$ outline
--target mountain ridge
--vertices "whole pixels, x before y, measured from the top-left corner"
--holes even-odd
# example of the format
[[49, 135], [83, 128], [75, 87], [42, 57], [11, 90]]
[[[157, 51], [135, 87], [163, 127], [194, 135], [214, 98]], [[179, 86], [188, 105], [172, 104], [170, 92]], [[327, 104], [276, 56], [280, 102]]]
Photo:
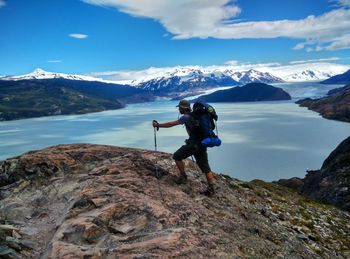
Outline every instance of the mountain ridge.
[[325, 78], [328, 78], [334, 75], [335, 74], [324, 72], [322, 72], [315, 69], [314, 70], [306, 69], [301, 72], [297, 73], [291, 74], [285, 77], [285, 81], [290, 82], [296, 82], [315, 81], [319, 81]]
[[[96, 75], [100, 75], [100, 77], [95, 77], [87, 75], [67, 74], [43, 71], [45, 70], [38, 68], [28, 75], [12, 76], [1, 76], [0, 80], [19, 80], [22, 78], [32, 79], [43, 74], [41, 78], [56, 78], [61, 77], [69, 79], [81, 78], [92, 81], [98, 81], [115, 84], [123, 84], [135, 86], [144, 82], [156, 79], [173, 77], [175, 76], [184, 77], [194, 71], [202, 71], [200, 72], [207, 75], [214, 74], [224, 74], [227, 76], [232, 76], [233, 80], [238, 81], [248, 72], [252, 70], [257, 71], [262, 74], [270, 74], [278, 80], [282, 80], [286, 82], [319, 81], [344, 72], [344, 70], [330, 64], [324, 64], [314, 63], [311, 67], [301, 66], [296, 66], [295, 68], [286, 66], [276, 67], [269, 69], [265, 67], [259, 68], [237, 68], [230, 66], [210, 66], [206, 67], [196, 66], [179, 66], [163, 68], [152, 67], [143, 71], [118, 71], [115, 72], [121, 75], [125, 74], [126, 75], [113, 80], [113, 71], [106, 73], [92, 73]], [[129, 77], [134, 73], [134, 78]], [[264, 83], [272, 83], [264, 81], [260, 81]], [[110, 80], [104, 79], [102, 78], [110, 78]], [[240, 83], [249, 83], [248, 81]]]
[[56, 115], [81, 114], [104, 111], [106, 110], [123, 108], [126, 103], [154, 100], [154, 96], [139, 89], [128, 86], [112, 84], [107, 84], [102, 82], [90, 81], [74, 80], [59, 78], [53, 78], [49, 79], [44, 79], [18, 80], [14, 81], [8, 80], [0, 80], [0, 120], [9, 120]]
[[[280, 82], [283, 80], [270, 74], [251, 69], [246, 71], [241, 72], [228, 69], [224, 71], [217, 69], [212, 69], [202, 70], [198, 68], [183, 68], [179, 67], [174, 70], [169, 71], [161, 76], [145, 81], [133, 86], [125, 85], [121, 85], [93, 77], [49, 72], [39, 69], [27, 75], [16, 76], [0, 78], [0, 85], [11, 84], [15, 87], [21, 84], [33, 85], [38, 84], [58, 85], [63, 84], [64, 87], [73, 88], [77, 93], [72, 94], [78, 96], [83, 92], [101, 99], [107, 98], [109, 102], [117, 99], [122, 103], [141, 102], [153, 100], [156, 98], [179, 99], [202, 94], [206, 91], [220, 87], [236, 86], [246, 82]], [[31, 87], [21, 89], [23, 90], [17, 97], [15, 93], [10, 94], [3, 90], [0, 96], [0, 117], [4, 120], [32, 117], [46, 115], [69, 114], [75, 114], [68, 111], [62, 113], [62, 108], [57, 107], [57, 104], [52, 103], [50, 111], [38, 112], [31, 107], [26, 106], [27, 102], [36, 103], [35, 96], [32, 96], [30, 101], [25, 99], [33, 94], [29, 92], [25, 93], [23, 91], [31, 89]], [[77, 110], [78, 113], [86, 113], [89, 111], [102, 111], [108, 109], [104, 106], [97, 108]], [[59, 103], [63, 102], [46, 91], [44, 96], [57, 99], [53, 102]], [[117, 87], [121, 93], [125, 90], [135, 93], [123, 94], [115, 94]], [[11, 110], [16, 111], [17, 114], [8, 115]], [[60, 98], [67, 99], [62, 93]], [[75, 97], [69, 103], [77, 101]], [[91, 85], [99, 85], [100, 87], [91, 87]], [[109, 107], [115, 107], [117, 106], [105, 104]], [[14, 99], [18, 102], [17, 108]], [[250, 101], [256, 100], [251, 97]], [[24, 113], [22, 108], [27, 109]], [[13, 106], [8, 107], [9, 103]], [[23, 99], [24, 95], [28, 96]], [[97, 103], [96, 100], [92, 103]]]
[[222, 86], [232, 86], [254, 82], [273, 83], [280, 83], [285, 81], [268, 73], [259, 72], [259, 71], [251, 69], [249, 70], [240, 72], [231, 70], [221, 71], [204, 72], [199, 69], [190, 69], [186, 71], [184, 70], [178, 72], [168, 73], [161, 77], [158, 77], [136, 84], [136, 87], [148, 90], [155, 91], [170, 91], [166, 88], [173, 88], [182, 89], [187, 87], [206, 88]]
[[53, 79], [63, 79], [74, 80], [89, 81], [93, 81], [111, 84], [117, 84], [116, 82], [110, 81], [95, 77], [83, 75], [74, 74], [70, 74], [51, 72], [46, 71], [40, 68], [36, 68], [34, 71], [28, 74], [13, 76], [8, 76], [0, 77], [0, 80], [12, 81], [29, 80]]
[[350, 84], [350, 69], [344, 73], [333, 76], [321, 82], [323, 84]]

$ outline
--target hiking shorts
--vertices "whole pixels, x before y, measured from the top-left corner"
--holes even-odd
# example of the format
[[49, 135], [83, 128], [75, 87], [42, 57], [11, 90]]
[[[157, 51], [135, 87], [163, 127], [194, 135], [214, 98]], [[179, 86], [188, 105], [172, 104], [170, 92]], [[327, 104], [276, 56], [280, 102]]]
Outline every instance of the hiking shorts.
[[208, 156], [206, 147], [200, 146], [202, 145], [192, 144], [188, 144], [181, 146], [173, 155], [173, 159], [177, 161], [179, 161], [187, 158], [193, 155], [195, 157], [196, 161], [202, 172], [206, 174], [211, 171], [208, 161]]

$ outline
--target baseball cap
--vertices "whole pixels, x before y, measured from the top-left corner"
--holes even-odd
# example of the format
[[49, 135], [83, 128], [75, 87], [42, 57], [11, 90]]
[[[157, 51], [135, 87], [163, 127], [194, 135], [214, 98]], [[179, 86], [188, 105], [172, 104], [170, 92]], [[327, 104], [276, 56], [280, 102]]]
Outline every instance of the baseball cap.
[[187, 108], [190, 108], [190, 102], [188, 100], [182, 99], [184, 100], [180, 100], [179, 104], [175, 107]]

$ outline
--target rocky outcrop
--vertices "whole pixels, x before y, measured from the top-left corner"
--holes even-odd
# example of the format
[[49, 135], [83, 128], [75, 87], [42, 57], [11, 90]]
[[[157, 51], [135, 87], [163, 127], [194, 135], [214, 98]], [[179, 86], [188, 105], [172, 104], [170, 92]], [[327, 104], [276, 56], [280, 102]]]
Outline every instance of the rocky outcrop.
[[345, 210], [350, 211], [350, 137], [348, 137], [332, 152], [324, 162], [320, 170], [308, 171], [308, 173], [304, 179], [294, 178], [287, 180], [280, 180], [278, 183], [292, 188], [297, 190], [301, 193], [315, 199], [322, 200], [335, 205]]
[[[312, 201], [283, 186], [260, 181], [244, 182], [222, 175], [216, 175], [217, 194], [211, 198], [200, 195], [199, 191], [205, 187], [205, 177], [190, 160], [186, 160], [187, 171], [189, 179], [188, 184], [178, 185], [174, 183], [178, 173], [170, 154], [145, 150], [122, 148], [109, 146], [76, 144], [78, 145], [61, 145], [26, 154], [0, 162], [0, 255], [4, 257], [25, 258], [251, 258], [350, 258], [350, 214], [331, 206]], [[1, 234], [1, 225], [6, 225], [6, 233]]]
[[329, 156], [324, 162], [320, 170], [310, 171], [304, 179], [304, 185], [301, 192], [313, 198], [321, 199], [340, 207], [350, 212], [350, 136], [342, 142], [339, 145]]
[[296, 103], [303, 107], [307, 107], [309, 109], [317, 112], [321, 114], [324, 118], [342, 121], [350, 122], [350, 85], [337, 89], [329, 91], [328, 96], [323, 98], [317, 99], [311, 99], [309, 98], [297, 101]]

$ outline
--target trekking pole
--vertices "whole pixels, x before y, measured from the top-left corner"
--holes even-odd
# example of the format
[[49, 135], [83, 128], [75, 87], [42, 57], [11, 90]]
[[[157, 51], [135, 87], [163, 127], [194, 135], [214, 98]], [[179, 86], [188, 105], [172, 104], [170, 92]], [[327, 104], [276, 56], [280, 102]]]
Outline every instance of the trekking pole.
[[[164, 196], [163, 196], [160, 185], [160, 176], [158, 170], [157, 161], [155, 164], [156, 172], [156, 176], [158, 184], [158, 188], [159, 194], [164, 204], [165, 204]], [[154, 142], [155, 150], [157, 153], [157, 144], [156, 131], [160, 130], [159, 129], [159, 125], [158, 127], [154, 127]], [[153, 120], [153, 122], [158, 124], [159, 123], [155, 120]]]
[[156, 128], [154, 128], [154, 139], [155, 151], [157, 151], [157, 145], [156, 132]]
[[[154, 142], [155, 150], [157, 153], [157, 144], [156, 131], [160, 130], [159, 129], [159, 126], [155, 127], [154, 128]], [[156, 165], [156, 170], [157, 178], [159, 178], [158, 171], [158, 169]], [[153, 120], [153, 123], [156, 123], [158, 125], [159, 123], [155, 120]]]

